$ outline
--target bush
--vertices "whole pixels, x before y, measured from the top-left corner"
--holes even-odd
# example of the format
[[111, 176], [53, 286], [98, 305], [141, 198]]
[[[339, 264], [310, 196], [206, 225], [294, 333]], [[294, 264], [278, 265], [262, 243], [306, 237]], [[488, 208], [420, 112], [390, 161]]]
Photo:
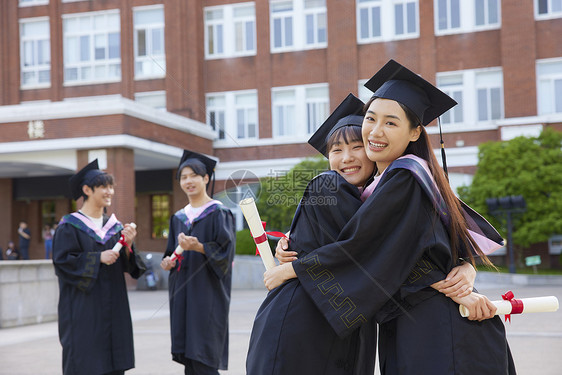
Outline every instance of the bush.
[[[241, 255], [256, 255], [256, 246], [252, 237], [249, 229], [244, 229], [236, 232], [236, 254]], [[269, 240], [269, 243], [273, 254], [275, 253], [275, 249], [277, 241]]]
[[251, 235], [249, 229], [244, 229], [236, 232], [236, 254], [243, 255], [255, 255], [255, 244]]

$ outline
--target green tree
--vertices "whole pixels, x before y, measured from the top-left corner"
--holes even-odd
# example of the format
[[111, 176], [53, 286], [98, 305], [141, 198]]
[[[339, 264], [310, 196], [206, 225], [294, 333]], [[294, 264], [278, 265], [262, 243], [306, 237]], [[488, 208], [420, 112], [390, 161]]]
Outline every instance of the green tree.
[[478, 168], [470, 187], [461, 187], [458, 192], [461, 198], [479, 212], [484, 214], [499, 230], [502, 236], [506, 237], [506, 228], [495, 218], [490, 215], [485, 201], [487, 198], [514, 195], [523, 195], [527, 205], [527, 210], [524, 214], [518, 215], [514, 225], [513, 240], [515, 245], [526, 247], [534, 243], [547, 241], [550, 236], [562, 232], [562, 133], [546, 128], [537, 138], [518, 137], [509, 141], [497, 142], [488, 142], [480, 145]]
[[319, 156], [312, 158], [307, 158], [288, 171], [273, 171], [276, 175], [260, 179], [261, 189], [256, 204], [262, 220], [267, 222], [267, 230], [275, 230], [284, 232], [288, 230], [297, 206], [308, 183], [311, 179], [320, 173], [328, 169], [328, 162], [324, 157]]

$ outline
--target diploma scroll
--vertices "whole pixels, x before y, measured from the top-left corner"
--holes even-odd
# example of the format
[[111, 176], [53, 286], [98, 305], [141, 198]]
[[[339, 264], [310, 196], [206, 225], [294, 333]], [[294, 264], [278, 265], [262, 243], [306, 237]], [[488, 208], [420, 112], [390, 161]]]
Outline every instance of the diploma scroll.
[[256, 206], [253, 198], [247, 198], [239, 202], [239, 205], [248, 224], [251, 233], [258, 248], [262, 260], [267, 270], [268, 270], [276, 266], [269, 243], [267, 240], [267, 236], [264, 229]]
[[[121, 235], [120, 241], [116, 243], [112, 249], [112, 251], [119, 252], [123, 246], [123, 244], [126, 244], [125, 240], [123, 235]], [[130, 223], [130, 226], [135, 229], [137, 227], [135, 223]]]
[[[559, 304], [557, 297], [553, 296], [547, 296], [543, 297], [538, 297], [507, 300], [490, 301], [497, 307], [496, 315], [503, 315], [527, 313], [542, 312], [553, 312], [558, 310]], [[459, 311], [462, 317], [468, 317], [470, 311], [465, 306], [461, 305], [459, 307]]]
[[185, 249], [181, 248], [182, 247], [178, 245], [174, 251], [171, 257], [171, 261], [174, 261], [180, 257], [184, 250]]

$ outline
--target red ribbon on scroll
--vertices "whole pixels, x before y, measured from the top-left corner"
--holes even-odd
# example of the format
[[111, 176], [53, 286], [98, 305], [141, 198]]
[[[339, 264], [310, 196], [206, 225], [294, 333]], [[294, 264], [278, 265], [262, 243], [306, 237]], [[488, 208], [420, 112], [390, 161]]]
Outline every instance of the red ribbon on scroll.
[[125, 238], [123, 234], [121, 234], [121, 236], [118, 242], [119, 243], [123, 246], [129, 250], [129, 253], [132, 253], [132, 249], [129, 246], [125, 240]]
[[[256, 237], [253, 237], [256, 244], [260, 244], [266, 241], [267, 241], [267, 235], [270, 235], [274, 237], [285, 238], [286, 238], [285, 234], [281, 232], [275, 231], [266, 231], [265, 233], [260, 236]], [[265, 231], [266, 227], [266, 222], [262, 220], [262, 225]], [[256, 247], [256, 254], [254, 255], [260, 255], [257, 245]]]
[[524, 306], [522, 301], [514, 298], [514, 295], [512, 291], [509, 291], [502, 295], [503, 300], [509, 301], [511, 303], [512, 307], [511, 313], [505, 315], [505, 321], [509, 321], [511, 324], [511, 314], [521, 314], [523, 311]]

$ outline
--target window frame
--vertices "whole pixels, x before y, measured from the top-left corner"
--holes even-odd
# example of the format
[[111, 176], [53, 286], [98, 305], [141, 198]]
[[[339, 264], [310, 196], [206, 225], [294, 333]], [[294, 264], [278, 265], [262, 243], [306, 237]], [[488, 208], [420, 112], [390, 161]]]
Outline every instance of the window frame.
[[[501, 4], [501, 0], [497, 0], [498, 19], [497, 23], [488, 23], [481, 25], [476, 25], [476, 0], [457, 0], [459, 3], [459, 27], [455, 28], [439, 29], [439, 1], [446, 1], [449, 5], [453, 0], [434, 0], [433, 4], [434, 6], [434, 30], [435, 36], [451, 35], [456, 34], [475, 32], [479, 31], [500, 29], [502, 24]], [[493, 0], [483, 0], [488, 2]]]
[[[322, 123], [326, 119], [330, 113], [329, 86], [328, 82], [316, 84], [278, 87], [271, 88], [272, 122], [272, 137], [275, 139], [293, 139], [305, 141]], [[280, 107], [288, 107], [293, 105], [294, 121], [290, 124], [292, 132], [287, 132], [280, 135], [281, 126], [287, 123], [280, 124], [276, 115], [276, 110]], [[317, 115], [321, 119], [310, 132], [310, 123], [311, 115], [308, 109], [309, 104], [319, 104], [323, 103], [326, 109], [326, 113]], [[312, 98], [308, 97], [307, 90], [312, 89], [318, 89], [318, 88], [326, 90], [324, 99]], [[282, 92], [292, 92], [293, 100], [288, 100], [276, 99], [276, 94]], [[284, 126], [282, 130], [287, 130]]]
[[[140, 104], [148, 106], [157, 110], [161, 110], [166, 111], [167, 109], [167, 100], [166, 91], [164, 90], [160, 90], [156, 91], [136, 92], [134, 95], [135, 102], [139, 103]], [[164, 101], [164, 106], [162, 107], [156, 107], [146, 103], [143, 103], [142, 99], [145, 98], [150, 97], [156, 97], [159, 96], [163, 97]]]
[[45, 5], [49, 4], [49, 0], [31, 0], [27, 1], [23, 0], [19, 0], [18, 3], [18, 7], [25, 7], [36, 6]]
[[[206, 93], [206, 123], [215, 131], [216, 137], [214, 141], [220, 145], [221, 143], [226, 144], [235, 143], [239, 141], [244, 142], [250, 142], [259, 140], [259, 116], [258, 95], [257, 90], [240, 90], [236, 91]], [[247, 116], [244, 125], [244, 136], [240, 138], [238, 124], [238, 110], [243, 110], [245, 114], [253, 110], [255, 113], [255, 137], [248, 137], [248, 125]], [[224, 117], [224, 123], [214, 127], [211, 123], [211, 112], [219, 113], [222, 112]], [[254, 96], [249, 100], [254, 100], [253, 105], [243, 104], [237, 104], [237, 98], [242, 96]], [[224, 105], [209, 105], [209, 98], [222, 98]]]
[[[205, 7], [203, 10], [204, 34], [204, 45], [205, 59], [208, 60], [257, 55], [257, 24], [255, 6], [255, 2], [245, 2], [241, 3], [213, 6]], [[236, 37], [237, 39], [236, 25], [241, 22], [245, 25], [249, 22], [253, 23], [251, 39], [252, 37], [253, 48], [248, 48], [246, 41], [248, 40], [246, 31], [246, 27], [242, 27], [243, 33], [243, 44], [247, 47], [240, 51], [236, 51]], [[222, 39], [222, 52], [210, 52], [209, 47], [210, 43], [209, 26], [213, 26], [213, 31], [214, 35], [220, 35]], [[235, 16], [235, 11], [240, 8], [253, 7], [253, 15], [239, 16]], [[207, 20], [207, 12], [222, 10], [222, 18], [215, 20]], [[220, 32], [215, 31], [219, 26], [222, 31]]]
[[[20, 88], [24, 90], [29, 89], [46, 88], [51, 87], [51, 54], [50, 31], [50, 22], [49, 17], [37, 17], [35, 18], [27, 18], [19, 20], [20, 54]], [[48, 58], [49, 62], [45, 64], [35, 64], [30, 67], [24, 66], [25, 56], [26, 50], [24, 44], [27, 42], [32, 42], [34, 55], [37, 55], [38, 49], [37, 43], [40, 41], [47, 41], [47, 49], [49, 56]], [[47, 24], [48, 36], [43, 38], [35, 36], [23, 36], [23, 25], [33, 23], [45, 23]], [[36, 77], [36, 78], [34, 83], [24, 83], [23, 75], [27, 72], [34, 72]], [[48, 66], [48, 70], [49, 82], [39, 82], [39, 75], [40, 71], [45, 71]]]
[[[420, 32], [419, 0], [394, 0], [390, 1], [380, 0], [356, 0], [356, 36], [358, 44], [366, 44], [398, 40], [402, 40], [419, 38]], [[397, 33], [396, 26], [396, 6], [401, 5], [407, 11], [403, 13], [402, 22], [408, 19], [407, 5], [414, 2], [415, 16], [415, 32], [408, 32], [408, 22], [404, 23], [404, 32], [400, 34]], [[374, 8], [379, 8], [379, 27], [380, 35], [374, 37], [372, 33], [374, 23], [372, 16]], [[363, 26], [361, 14], [362, 10], [366, 10], [369, 22], [368, 27], [370, 36], [362, 37], [362, 26]]]
[[539, 13], [539, 1], [541, 0], [534, 0], [534, 4], [535, 18], [537, 20], [544, 20], [560, 18], [562, 17], [562, 3], [561, 6], [561, 10], [555, 12], [551, 11], [552, 7], [552, 2], [555, 1], [560, 1], [562, 2], [561, 0], [546, 0], [547, 2], [547, 6], [549, 10], [546, 13], [542, 14]]
[[[171, 194], [167, 193], [163, 193], [159, 194], [150, 194], [150, 215], [151, 237], [153, 239], [167, 239], [169, 234], [168, 232], [169, 222], [170, 218], [172, 214], [171, 209], [171, 203], [173, 198]], [[163, 228], [162, 235], [158, 235], [155, 231], [156, 230], [155, 219], [155, 197], [159, 197], [161, 198], [166, 197], [168, 202], [164, 205], [168, 207], [167, 214], [167, 218], [165, 214], [159, 218], [161, 223], [157, 225]], [[165, 208], [160, 207], [158, 212], [162, 211], [163, 214], [165, 212]]]
[[[112, 9], [102, 11], [62, 14], [63, 28], [63, 87], [94, 84], [120, 82], [122, 78], [121, 39], [121, 30], [120, 9]], [[67, 58], [68, 38], [73, 37], [77, 39], [78, 54], [82, 53], [81, 40], [84, 36], [88, 37], [89, 60], [68, 63]], [[107, 28], [101, 33], [92, 27], [92, 23], [96, 17], [103, 14], [106, 18], [112, 15], [117, 15], [118, 26], [114, 29]], [[75, 19], [79, 22], [84, 17], [90, 17], [90, 29], [86, 31], [81, 30], [69, 32], [65, 30], [66, 26], [65, 23]], [[106, 58], [97, 63], [95, 58], [96, 48], [96, 36], [100, 35], [107, 38], [107, 43], [104, 49], [107, 54]], [[109, 58], [110, 48], [110, 35], [118, 34], [119, 48], [119, 58]], [[95, 68], [99, 66], [105, 66], [106, 73], [104, 77], [97, 79], [95, 77]], [[67, 76], [67, 68], [77, 68], [77, 80], [69, 80]], [[89, 68], [92, 70], [90, 79], [80, 79], [80, 73], [82, 68]], [[109, 74], [111, 67], [116, 68], [117, 76], [113, 77]]]
[[[327, 8], [326, 0], [322, 0], [324, 5], [310, 8], [305, 7], [305, 0], [269, 0], [270, 34], [270, 53], [279, 53], [306, 50], [327, 48], [328, 42], [328, 35]], [[285, 42], [280, 46], [276, 47], [275, 38], [276, 40], [275, 19], [290, 19], [292, 20], [290, 29], [292, 42], [290, 45]], [[309, 43], [307, 39], [307, 16], [312, 15], [314, 19], [314, 41]], [[318, 41], [318, 18], [321, 16], [325, 17], [325, 41]], [[282, 2], [291, 3], [292, 7], [291, 10], [276, 12], [273, 11], [273, 4]], [[282, 38], [284, 41], [286, 35], [285, 22], [282, 22], [283, 28]]]
[[[444, 130], [466, 131], [477, 130], [481, 128], [487, 128], [491, 125], [505, 118], [504, 90], [503, 71], [501, 67], [492, 67], [488, 68], [464, 70], [448, 72], [439, 72], [436, 76], [437, 87], [444, 92], [450, 95], [451, 91], [462, 92], [462, 99], [459, 105], [448, 111], [453, 118], [455, 110], [460, 110], [462, 115], [462, 121], [444, 122], [441, 115], [441, 123]], [[496, 119], [487, 118], [486, 120], [479, 120], [478, 88], [499, 88], [500, 111], [501, 113], [500, 118]], [[461, 77], [462, 83], [454, 85], [444, 85], [441, 81], [456, 76]], [[482, 75], [492, 75], [499, 75], [488, 79], [486, 83], [478, 83], [478, 77]], [[490, 107], [491, 101], [488, 97], [487, 105]], [[495, 82], [499, 82], [499, 86]], [[495, 83], [488, 83], [493, 81]]]
[[[556, 110], [557, 98], [556, 96], [555, 81], [562, 81], [562, 58], [552, 58], [548, 59], [536, 60], [536, 76], [537, 98], [537, 114], [540, 116], [545, 115], [560, 114], [562, 111], [558, 112]], [[549, 65], [554, 65], [558, 70], [553, 73], [539, 74], [541, 64], [542, 66]], [[543, 85], [540, 83], [545, 81], [548, 85], [548, 92], [543, 93], [542, 89]], [[546, 104], [543, 101], [546, 97], [551, 99], [550, 103]], [[547, 111], [549, 106], [552, 111]], [[558, 99], [562, 102], [562, 98]]]
[[[135, 80], [140, 80], [162, 78], [166, 76], [166, 58], [165, 35], [165, 21], [164, 4], [158, 4], [156, 5], [133, 7], [133, 30], [134, 52], [134, 70]], [[135, 20], [135, 17], [138, 12], [150, 11], [153, 10], [162, 10], [162, 22], [153, 22], [148, 24], [138, 25]], [[157, 55], [152, 54], [153, 46], [153, 39], [152, 32], [160, 28], [161, 28], [161, 35], [162, 53]], [[141, 29], [145, 30], [146, 56], [139, 56], [138, 33]], [[137, 67], [137, 63], [147, 61], [152, 67], [152, 71], [156, 71], [157, 73], [139, 74]], [[154, 61], [156, 59], [158, 63]]]

